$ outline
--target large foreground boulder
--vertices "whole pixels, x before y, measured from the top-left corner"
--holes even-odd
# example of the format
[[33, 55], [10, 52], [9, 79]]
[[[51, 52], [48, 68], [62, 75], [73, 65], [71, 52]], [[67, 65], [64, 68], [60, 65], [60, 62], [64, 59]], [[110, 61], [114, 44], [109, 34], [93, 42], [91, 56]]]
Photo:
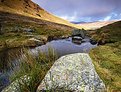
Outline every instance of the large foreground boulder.
[[[48, 72], [47, 74], [38, 88], [38, 92], [41, 92], [43, 90], [50, 90], [54, 89], [55, 90], [59, 89], [64, 90], [69, 90], [73, 92], [103, 92], [105, 90], [105, 86], [103, 82], [99, 77], [95, 70], [94, 65], [93, 66], [92, 61], [89, 55], [84, 53], [76, 53], [78, 54], [73, 54], [64, 56], [57, 60], [52, 67]], [[60, 92], [59, 90], [58, 92]]]

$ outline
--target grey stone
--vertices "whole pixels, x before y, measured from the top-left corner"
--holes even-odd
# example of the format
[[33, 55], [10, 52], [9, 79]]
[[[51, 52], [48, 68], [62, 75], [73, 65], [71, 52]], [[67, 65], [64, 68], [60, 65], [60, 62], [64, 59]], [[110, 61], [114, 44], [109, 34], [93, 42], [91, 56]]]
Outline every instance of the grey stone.
[[85, 34], [84, 30], [79, 29], [77, 30], [73, 30], [72, 35], [73, 36], [79, 36], [83, 38], [85, 38]]
[[[57, 60], [48, 72], [43, 80], [39, 86], [37, 90], [37, 92], [40, 92], [44, 90], [59, 89], [64, 89], [69, 90], [73, 92], [101, 92], [105, 91], [105, 85], [96, 72], [93, 63], [92, 65], [92, 61], [89, 55], [84, 53], [75, 53], [77, 54], [72, 54], [64, 56]], [[12, 83], [7, 87], [1, 92], [19, 92], [20, 86], [20, 84], [23, 84], [23, 79], [25, 84], [26, 82], [28, 86], [29, 85], [31, 77], [26, 75], [17, 80]], [[61, 91], [63, 92], [65, 92], [66, 91]], [[56, 91], [59, 92], [61, 92], [60, 91]], [[66, 92], [68, 92], [67, 90]]]
[[93, 63], [92, 65], [92, 61], [89, 55], [84, 53], [76, 53], [78, 54], [73, 54], [64, 56], [57, 60], [48, 72], [42, 82], [38, 88], [38, 92], [42, 91], [40, 90], [45, 90], [58, 89], [63, 88], [74, 92], [78, 92], [82, 91], [87, 92], [103, 92], [105, 89], [105, 85], [96, 72]]
[[34, 38], [30, 38], [29, 41], [31, 41], [35, 42], [37, 46], [43, 45], [45, 43], [42, 41]]
[[24, 28], [23, 30], [26, 32], [34, 32], [34, 30], [29, 28]]
[[31, 77], [30, 77], [26, 75], [21, 77], [19, 78], [21, 79], [16, 80], [9, 85], [9, 86], [5, 88], [0, 92], [21, 92], [21, 89], [20, 91], [21, 88], [21, 84], [22, 86], [25, 82], [27, 86], [28, 84], [29, 86], [30, 82]]

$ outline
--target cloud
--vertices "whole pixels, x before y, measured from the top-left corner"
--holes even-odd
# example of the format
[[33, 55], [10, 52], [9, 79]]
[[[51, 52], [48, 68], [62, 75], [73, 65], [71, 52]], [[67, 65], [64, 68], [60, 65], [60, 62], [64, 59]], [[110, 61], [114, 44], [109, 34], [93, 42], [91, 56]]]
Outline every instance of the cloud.
[[76, 19], [76, 17], [74, 16], [60, 16], [60, 18], [62, 18], [66, 20], [73, 21], [77, 20]]
[[[102, 19], [109, 20], [115, 19], [120, 17], [121, 9], [121, 0], [31, 0], [37, 3], [46, 10], [51, 13], [55, 14], [55, 15], [68, 20], [71, 21], [75, 20], [76, 21], [82, 21], [80, 20], [89, 21], [97, 21]], [[109, 17], [109, 16], [113, 16], [114, 17]], [[115, 14], [112, 14], [113, 13]], [[110, 15], [111, 14], [113, 15]]]
[[103, 21], [116, 20], [120, 20], [121, 19], [121, 15], [113, 12], [111, 13], [105, 17], [99, 20], [99, 21]]
[[75, 13], [71, 16], [66, 15], [58, 16], [66, 20], [73, 21], [77, 20], [77, 12], [73, 12]]
[[111, 18], [111, 16], [108, 16], [104, 18], [104, 21], [109, 21]]

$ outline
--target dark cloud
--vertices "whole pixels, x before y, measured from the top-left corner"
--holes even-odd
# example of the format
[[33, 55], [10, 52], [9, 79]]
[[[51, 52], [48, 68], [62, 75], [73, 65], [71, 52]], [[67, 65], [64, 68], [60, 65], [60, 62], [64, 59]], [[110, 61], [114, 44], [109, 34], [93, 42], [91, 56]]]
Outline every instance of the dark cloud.
[[106, 20], [121, 19], [121, 0], [32, 0], [35, 2], [45, 9], [49, 12], [61, 17], [70, 21], [91, 21]]

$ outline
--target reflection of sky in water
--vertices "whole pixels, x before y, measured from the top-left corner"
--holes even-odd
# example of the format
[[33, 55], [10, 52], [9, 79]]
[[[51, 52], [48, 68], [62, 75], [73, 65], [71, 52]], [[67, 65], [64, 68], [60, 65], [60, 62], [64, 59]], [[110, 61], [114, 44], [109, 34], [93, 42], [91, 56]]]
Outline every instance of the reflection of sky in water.
[[35, 52], [39, 50], [46, 52], [48, 51], [48, 48], [53, 48], [58, 55], [61, 56], [68, 54], [77, 53], [88, 53], [92, 47], [93, 48], [97, 46], [95, 45], [93, 45], [89, 42], [88, 41], [83, 43], [79, 45], [78, 45], [74, 43], [72, 43], [71, 39], [67, 39], [65, 40], [57, 40], [49, 42], [45, 45], [38, 47], [37, 46], [34, 50], [33, 48], [32, 51], [33, 53], [37, 53]]
[[[31, 49], [30, 52], [32, 54], [35, 56], [37, 56], [38, 52], [38, 51], [47, 52], [48, 52], [48, 48], [52, 49], [50, 48], [54, 49], [54, 50], [57, 54], [59, 57], [65, 55], [75, 53], [87, 53], [91, 50], [89, 49], [96, 47], [96, 45], [92, 45], [87, 38], [87, 42], [85, 38], [85, 40], [86, 42], [79, 44], [72, 43], [72, 41], [70, 37], [69, 39], [57, 40], [52, 41], [47, 43], [47, 44]], [[10, 72], [11, 68], [10, 70], [11, 67], [10, 67], [12, 64], [12, 67], [19, 66], [20, 60], [21, 62], [23, 57], [24, 59], [24, 53], [21, 52], [21, 49], [11, 49], [13, 50], [9, 50], [2, 53], [0, 53], [0, 60], [3, 65], [3, 66], [0, 67], [0, 71], [5, 71], [3, 70], [7, 71], [6, 70]]]
[[[81, 45], [73, 43], [72, 42], [71, 38], [68, 39], [58, 40], [57, 40], [49, 42], [47, 44], [31, 49], [30, 52], [32, 54], [35, 56], [37, 56], [38, 52], [38, 51], [47, 52], [48, 52], [48, 48], [51, 48], [49, 49], [53, 48], [56, 53], [57, 53], [59, 57], [65, 55], [75, 53], [88, 53], [90, 49], [96, 47], [96, 45], [92, 45], [89, 41], [89, 39], [84, 39], [86, 42], [79, 44]], [[21, 53], [21, 50], [18, 50], [18, 51], [15, 49], [11, 50], [9, 50], [5, 52], [0, 54], [0, 62], [2, 58], [2, 60], [3, 66], [5, 63], [4, 69], [2, 69], [4, 68], [0, 69], [1, 70], [6, 72], [1, 72], [0, 70], [0, 75], [2, 82], [3, 83], [5, 84], [3, 85], [7, 85], [9, 83], [9, 79], [8, 79], [10, 74], [12, 74], [14, 70], [18, 70], [19, 68], [19, 64], [22, 60], [22, 57], [23, 59], [25, 55], [23, 54], [25, 53]], [[9, 67], [10, 62], [11, 62], [13, 69], [10, 68], [12, 67]], [[11, 57], [9, 56], [14, 56], [15, 54], [18, 56], [12, 57], [10, 60], [9, 58]], [[9, 59], [9, 62], [8, 60]]]

